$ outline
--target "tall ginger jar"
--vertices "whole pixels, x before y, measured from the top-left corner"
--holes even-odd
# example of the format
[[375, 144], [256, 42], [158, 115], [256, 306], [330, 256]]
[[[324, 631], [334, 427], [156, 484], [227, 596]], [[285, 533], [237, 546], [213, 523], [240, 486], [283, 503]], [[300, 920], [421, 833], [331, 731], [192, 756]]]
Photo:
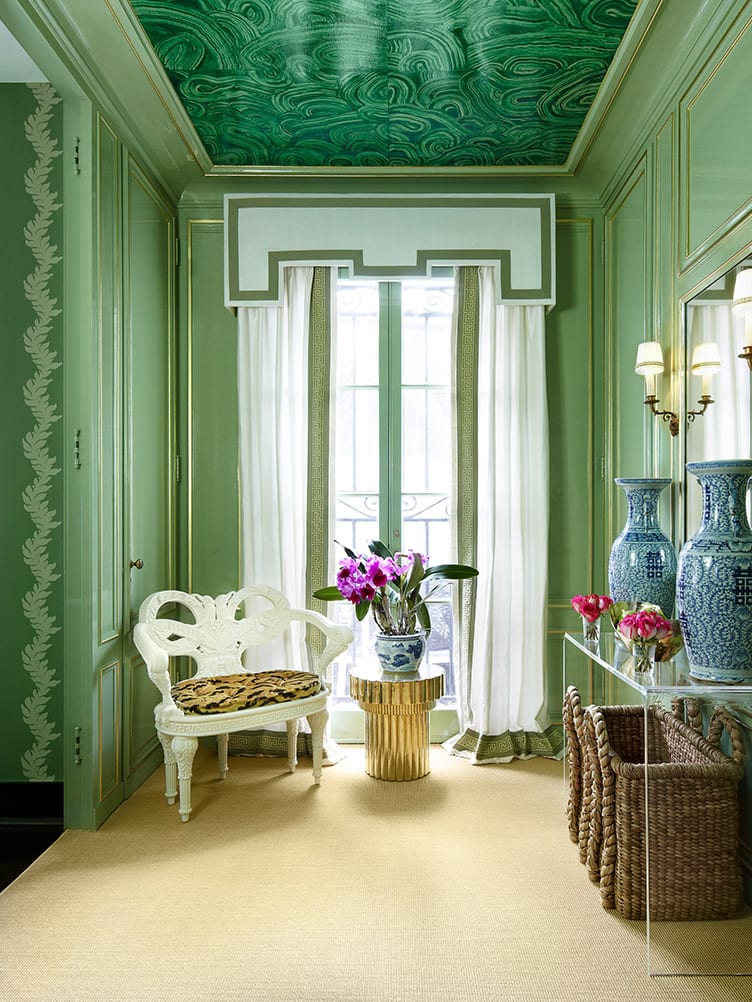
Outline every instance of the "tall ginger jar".
[[623, 530], [614, 542], [610, 554], [608, 572], [610, 594], [614, 602], [643, 602], [659, 606], [666, 617], [672, 617], [675, 599], [677, 560], [673, 545], [661, 529], [657, 517], [658, 497], [671, 480], [660, 478], [616, 478], [614, 482], [625, 491], [628, 509], [627, 520]]
[[677, 582], [677, 603], [679, 620], [692, 676], [705, 681], [739, 684], [752, 684], [752, 535], [746, 509], [747, 492], [752, 472], [752, 458], [687, 463], [687, 470], [698, 478], [703, 494], [702, 520], [699, 529], [685, 544], [680, 554]]

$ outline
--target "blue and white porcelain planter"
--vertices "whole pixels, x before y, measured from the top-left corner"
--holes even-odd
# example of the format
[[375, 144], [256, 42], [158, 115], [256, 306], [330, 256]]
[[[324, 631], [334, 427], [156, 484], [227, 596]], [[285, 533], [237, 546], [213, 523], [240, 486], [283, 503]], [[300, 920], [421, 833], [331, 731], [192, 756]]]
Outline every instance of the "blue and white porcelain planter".
[[400, 672], [404, 673], [417, 671], [425, 652], [426, 646], [426, 639], [423, 633], [406, 635], [377, 634], [374, 644], [375, 653], [382, 670], [392, 672]]
[[752, 472], [752, 458], [687, 463], [687, 470], [698, 478], [703, 492], [703, 512], [700, 528], [685, 544], [680, 554], [677, 587], [678, 616], [692, 676], [701, 680], [734, 684], [752, 684], [752, 535], [746, 511], [746, 495]]
[[616, 478], [615, 483], [625, 491], [628, 507], [627, 521], [622, 532], [613, 543], [609, 559], [608, 574], [610, 595], [615, 602], [643, 602], [659, 606], [666, 617], [672, 618], [675, 597], [677, 562], [675, 549], [661, 529], [657, 519], [657, 507], [660, 493], [671, 483], [670, 479], [652, 478]]

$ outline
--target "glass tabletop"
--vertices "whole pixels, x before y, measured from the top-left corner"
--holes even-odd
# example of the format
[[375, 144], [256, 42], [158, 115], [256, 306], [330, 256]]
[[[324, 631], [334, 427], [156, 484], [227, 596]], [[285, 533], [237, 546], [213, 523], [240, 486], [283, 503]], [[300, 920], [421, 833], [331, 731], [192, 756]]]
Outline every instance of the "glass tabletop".
[[739, 695], [752, 697], [752, 684], [740, 686], [694, 679], [690, 674], [690, 669], [685, 650], [679, 651], [671, 661], [657, 662], [654, 670], [648, 673], [635, 672], [633, 657], [611, 630], [602, 630], [598, 645], [587, 644], [582, 638], [565, 632], [564, 639], [611, 673], [642, 694], [653, 693], [672, 693], [697, 697], [707, 695], [718, 696]]

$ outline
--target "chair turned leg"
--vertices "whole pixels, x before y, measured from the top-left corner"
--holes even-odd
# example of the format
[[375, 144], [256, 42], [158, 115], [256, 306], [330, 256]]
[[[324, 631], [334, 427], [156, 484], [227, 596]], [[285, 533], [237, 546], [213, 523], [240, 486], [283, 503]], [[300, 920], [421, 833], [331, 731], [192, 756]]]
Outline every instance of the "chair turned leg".
[[182, 821], [187, 822], [191, 813], [191, 792], [192, 764], [198, 745], [198, 739], [194, 737], [177, 736], [173, 738], [172, 746], [178, 769], [179, 791], [179, 813]]
[[298, 718], [286, 721], [287, 735], [288, 768], [291, 773], [295, 771], [297, 764], [297, 747], [298, 725]]
[[225, 733], [217, 736], [218, 770], [218, 774], [219, 780], [224, 780], [228, 771], [228, 745], [229, 735]]
[[308, 716], [307, 719], [311, 730], [312, 744], [313, 772], [313, 779], [315, 784], [319, 786], [322, 774], [323, 742], [324, 734], [329, 715], [327, 710], [325, 708], [319, 712]]
[[177, 766], [175, 757], [172, 747], [173, 737], [169, 735], [163, 734], [158, 732], [158, 736], [163, 749], [165, 774], [165, 794], [168, 804], [174, 805], [177, 795]]

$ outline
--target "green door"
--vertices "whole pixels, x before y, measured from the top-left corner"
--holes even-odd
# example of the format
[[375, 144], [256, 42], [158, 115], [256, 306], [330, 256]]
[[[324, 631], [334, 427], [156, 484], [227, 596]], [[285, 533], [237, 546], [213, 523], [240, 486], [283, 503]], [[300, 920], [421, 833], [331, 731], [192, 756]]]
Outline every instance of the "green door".
[[102, 119], [98, 119], [97, 225], [98, 355], [93, 458], [92, 565], [94, 606], [92, 610], [91, 743], [84, 742], [83, 767], [91, 761], [92, 826], [98, 827], [162, 760], [153, 724], [153, 708], [159, 696], [132, 641], [132, 627], [142, 600], [153, 591], [173, 586], [174, 521], [173, 382], [174, 336], [174, 217], [169, 206], [130, 157]]
[[124, 795], [128, 796], [162, 758], [153, 723], [153, 709], [159, 695], [131, 638], [141, 602], [154, 591], [174, 587], [174, 498], [175, 470], [173, 414], [174, 410], [174, 221], [170, 208], [163, 203], [135, 164], [128, 164], [126, 195], [126, 260], [124, 328], [125, 443], [124, 454], [124, 586], [123, 715], [122, 725]]

